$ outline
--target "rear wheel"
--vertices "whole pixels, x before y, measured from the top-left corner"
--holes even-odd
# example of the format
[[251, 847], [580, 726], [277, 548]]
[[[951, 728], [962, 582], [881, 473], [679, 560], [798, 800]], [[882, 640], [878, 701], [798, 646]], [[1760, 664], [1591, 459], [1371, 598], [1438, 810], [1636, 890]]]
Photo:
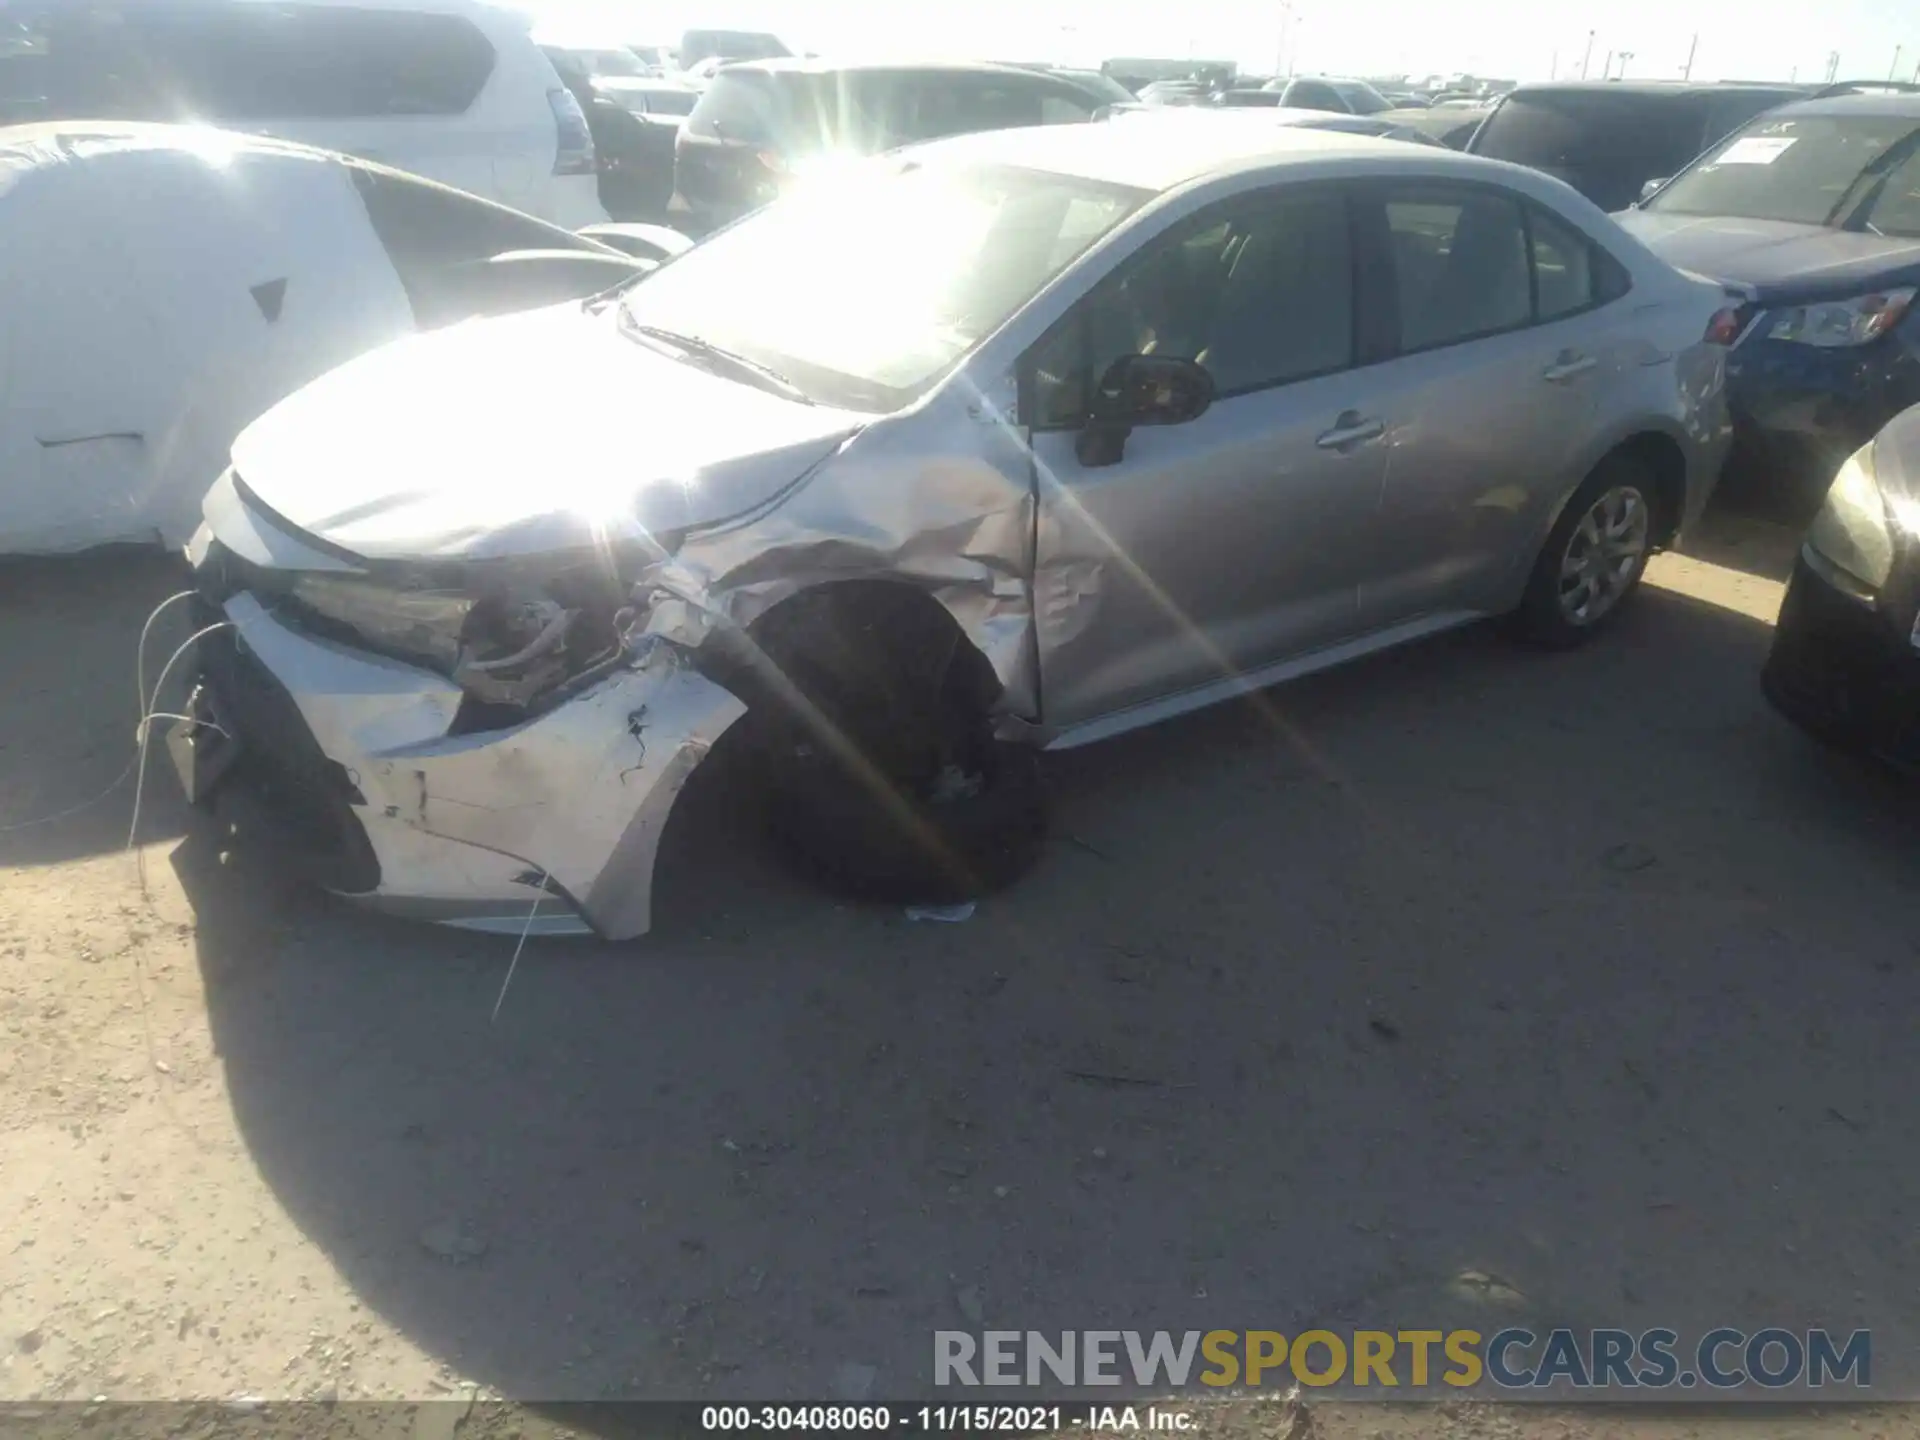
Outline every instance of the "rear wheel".
[[1613, 620], [1638, 589], [1652, 551], [1657, 490], [1651, 473], [1630, 455], [1609, 456], [1577, 490], [1541, 550], [1520, 606], [1511, 618], [1521, 637], [1550, 648], [1569, 648], [1586, 642]]

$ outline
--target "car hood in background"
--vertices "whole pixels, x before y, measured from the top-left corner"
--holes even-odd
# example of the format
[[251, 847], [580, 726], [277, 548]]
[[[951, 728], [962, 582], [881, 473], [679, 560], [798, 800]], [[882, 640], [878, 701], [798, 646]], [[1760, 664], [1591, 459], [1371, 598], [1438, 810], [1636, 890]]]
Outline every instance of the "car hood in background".
[[1853, 295], [1920, 267], [1920, 241], [1797, 223], [1631, 210], [1613, 217], [1627, 230], [1673, 266], [1751, 288], [1762, 301]]
[[263, 507], [312, 536], [367, 559], [490, 558], [646, 540], [730, 518], [768, 501], [836, 450], [868, 417], [797, 402], [693, 368], [621, 333], [612, 306], [593, 314], [573, 303], [507, 318], [473, 321], [383, 347], [338, 368], [281, 402], [247, 428], [233, 444], [234, 472]]

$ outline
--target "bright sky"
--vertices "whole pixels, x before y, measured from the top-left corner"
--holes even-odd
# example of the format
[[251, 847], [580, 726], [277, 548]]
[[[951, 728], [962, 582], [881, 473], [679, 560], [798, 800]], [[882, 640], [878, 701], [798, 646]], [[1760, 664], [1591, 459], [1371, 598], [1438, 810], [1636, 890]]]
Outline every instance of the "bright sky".
[[1518, 79], [1578, 76], [1592, 28], [1589, 75], [1599, 79], [1609, 52], [1630, 78], [1679, 78], [1697, 31], [1693, 78], [1823, 79], [1831, 52], [1839, 52], [1839, 78], [1886, 78], [1898, 55], [1896, 79], [1913, 80], [1920, 65], [1920, 4], [1912, 0], [1803, 0], [1774, 8], [1738, 0], [1614, 0], [1593, 4], [1589, 15], [1538, 0], [1215, 0], [1175, 8], [1159, 0], [977, 0], [943, 9], [894, 0], [519, 0], [517, 6], [555, 21], [608, 32], [628, 43], [673, 43], [688, 25], [771, 30], [794, 48], [827, 54], [965, 56], [1089, 64], [1117, 55], [1219, 58], [1268, 74], [1288, 59], [1302, 72], [1374, 75], [1452, 73]]

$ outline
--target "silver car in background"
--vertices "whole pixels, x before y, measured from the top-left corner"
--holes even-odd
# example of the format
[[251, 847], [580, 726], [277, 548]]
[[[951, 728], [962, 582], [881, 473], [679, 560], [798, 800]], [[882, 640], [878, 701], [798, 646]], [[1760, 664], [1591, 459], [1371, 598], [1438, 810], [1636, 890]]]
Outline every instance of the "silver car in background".
[[169, 741], [190, 795], [237, 789], [283, 817], [323, 885], [387, 909], [477, 928], [639, 934], [650, 924], [654, 854], [680, 786], [723, 734], [738, 725], [790, 849], [829, 883], [895, 899], [949, 901], [1003, 884], [1035, 857], [1042, 825], [1034, 753], [1113, 735], [1408, 640], [1493, 615], [1550, 646], [1581, 642], [1620, 612], [1647, 559], [1701, 512], [1727, 446], [1722, 347], [1733, 318], [1719, 289], [1670, 269], [1559, 181], [1438, 150], [1291, 128], [1096, 125], [978, 134], [829, 173], [612, 296], [406, 340], [344, 366], [282, 403], [242, 434], [192, 547], [203, 628], [193, 716]]

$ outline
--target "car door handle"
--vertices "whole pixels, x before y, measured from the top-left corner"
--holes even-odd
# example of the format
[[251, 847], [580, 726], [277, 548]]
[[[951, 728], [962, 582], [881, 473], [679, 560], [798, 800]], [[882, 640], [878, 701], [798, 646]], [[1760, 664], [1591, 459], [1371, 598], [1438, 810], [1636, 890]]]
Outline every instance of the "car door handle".
[[1550, 383], [1564, 383], [1595, 368], [1597, 362], [1592, 356], [1584, 356], [1571, 351], [1563, 353], [1550, 365], [1542, 371], [1542, 378]]
[[1315, 443], [1320, 449], [1341, 450], [1362, 444], [1380, 437], [1385, 433], [1385, 426], [1381, 420], [1361, 417], [1357, 412], [1349, 411], [1338, 416], [1334, 427], [1318, 435]]

